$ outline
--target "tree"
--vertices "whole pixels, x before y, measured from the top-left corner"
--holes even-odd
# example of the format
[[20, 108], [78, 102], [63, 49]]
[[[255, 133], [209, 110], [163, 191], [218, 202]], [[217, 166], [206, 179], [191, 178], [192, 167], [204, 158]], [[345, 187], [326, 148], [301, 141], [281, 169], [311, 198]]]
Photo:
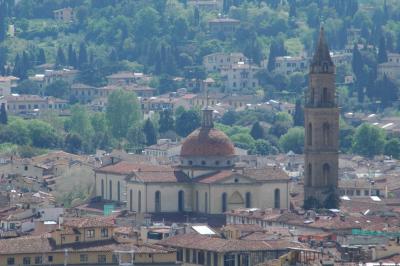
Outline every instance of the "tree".
[[59, 68], [63, 66], [66, 66], [67, 63], [65, 55], [63, 50], [60, 46], [57, 51], [56, 61], [55, 66]]
[[297, 99], [295, 105], [295, 109], [293, 117], [294, 126], [304, 126], [304, 113], [302, 105], [300, 99]]
[[160, 133], [164, 133], [170, 130], [174, 130], [174, 121], [172, 111], [168, 109], [164, 109], [160, 114], [159, 123], [159, 131]]
[[146, 139], [146, 145], [148, 146], [153, 145], [157, 143], [157, 138], [155, 129], [153, 124], [150, 119], [147, 119], [144, 124], [143, 129], [144, 134]]
[[382, 36], [380, 40], [378, 54], [378, 63], [384, 63], [388, 61], [388, 58], [386, 44], [385, 38]]
[[0, 140], [3, 144], [3, 142], [7, 142], [16, 144], [21, 145], [29, 145], [30, 143], [30, 134], [29, 130], [27, 126], [27, 122], [19, 118], [18, 118], [10, 122], [9, 122], [9, 123], [6, 127], [2, 127], [0, 131]]
[[339, 207], [340, 203], [340, 198], [335, 188], [331, 186], [327, 192], [326, 190], [327, 196], [324, 201], [322, 206], [326, 209], [336, 209]]
[[400, 159], [400, 140], [397, 138], [393, 138], [386, 142], [384, 149], [384, 154], [392, 157], [396, 159]]
[[70, 126], [70, 132], [78, 134], [81, 138], [83, 146], [84, 151], [91, 151], [93, 147], [92, 146], [92, 139], [94, 134], [94, 130], [89, 116], [87, 111], [86, 111], [85, 107], [76, 105], [73, 107], [71, 111]]
[[175, 129], [177, 134], [182, 137], [185, 137], [192, 132], [197, 128], [200, 126], [200, 117], [199, 113], [194, 110], [183, 111], [178, 117], [177, 115]]
[[40, 89], [38, 84], [35, 82], [29, 79], [27, 79], [18, 83], [17, 87], [16, 87], [12, 90], [20, 94], [30, 94], [37, 95], [40, 93]]
[[140, 105], [137, 98], [136, 94], [132, 92], [129, 92], [119, 89], [110, 94], [108, 98], [108, 103], [106, 111], [106, 117], [111, 130], [112, 135], [116, 138], [119, 139], [126, 137], [129, 127], [137, 122], [141, 119], [141, 114]]
[[28, 126], [31, 141], [33, 146], [41, 148], [53, 148], [57, 147], [59, 143], [59, 139], [53, 127], [49, 124], [43, 121], [36, 119], [34, 119], [29, 121]]
[[51, 96], [64, 99], [67, 99], [70, 93], [70, 85], [66, 82], [62, 80], [57, 80], [45, 87], [44, 94], [47, 96]]
[[79, 53], [78, 57], [77, 64], [78, 69], [82, 69], [88, 62], [88, 56], [85, 43], [82, 42], [80, 45], [79, 49]]
[[254, 147], [251, 153], [254, 154], [260, 155], [264, 156], [270, 154], [272, 150], [272, 148], [271, 144], [267, 141], [262, 139], [255, 140]]
[[286, 133], [293, 125], [293, 120], [292, 116], [287, 113], [283, 112], [280, 112], [275, 115], [274, 122], [273, 126], [269, 129], [271, 135], [272, 134], [276, 136], [277, 137], [279, 137]]
[[0, 116], [0, 123], [4, 125], [6, 125], [8, 123], [8, 119], [7, 114], [6, 107], [5, 103], [1, 103]]
[[225, 112], [222, 117], [221, 119], [221, 123], [227, 125], [231, 126], [236, 123], [237, 117], [237, 113], [235, 112], [236, 111], [230, 110], [226, 112]]
[[355, 153], [371, 158], [378, 154], [382, 154], [384, 148], [386, 135], [384, 130], [376, 126], [364, 123], [357, 127], [354, 137], [352, 146]]
[[261, 126], [259, 122], [255, 122], [252, 127], [250, 133], [250, 134], [255, 140], [262, 139], [264, 136], [264, 130]]
[[75, 50], [73, 48], [72, 44], [69, 44], [68, 49], [68, 65], [75, 68], [77, 67], [77, 59]]
[[74, 133], [70, 133], [68, 134], [67, 134], [64, 142], [65, 148], [66, 151], [70, 153], [80, 153], [80, 152], [82, 148], [82, 140], [80, 136], [78, 134]]
[[37, 65], [41, 65], [46, 63], [46, 57], [45, 52], [43, 48], [40, 48], [37, 56], [36, 63]]
[[279, 140], [279, 143], [282, 149], [286, 152], [293, 151], [294, 153], [301, 154], [303, 153], [304, 145], [304, 128], [302, 127], [294, 127], [289, 129], [287, 133], [282, 136]]
[[127, 137], [126, 137], [129, 143], [130, 147], [136, 151], [137, 150], [142, 150], [143, 147], [146, 143], [146, 137], [143, 131], [143, 127], [138, 122], [134, 124], [128, 129]]

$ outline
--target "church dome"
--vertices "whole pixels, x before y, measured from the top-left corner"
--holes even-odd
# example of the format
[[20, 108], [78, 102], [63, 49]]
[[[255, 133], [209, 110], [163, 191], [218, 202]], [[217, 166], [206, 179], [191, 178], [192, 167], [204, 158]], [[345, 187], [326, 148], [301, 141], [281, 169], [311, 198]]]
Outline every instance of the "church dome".
[[235, 155], [234, 146], [233, 144], [227, 135], [221, 131], [212, 127], [210, 128], [201, 127], [190, 134], [185, 140], [182, 145], [181, 150], [181, 156], [231, 156]]

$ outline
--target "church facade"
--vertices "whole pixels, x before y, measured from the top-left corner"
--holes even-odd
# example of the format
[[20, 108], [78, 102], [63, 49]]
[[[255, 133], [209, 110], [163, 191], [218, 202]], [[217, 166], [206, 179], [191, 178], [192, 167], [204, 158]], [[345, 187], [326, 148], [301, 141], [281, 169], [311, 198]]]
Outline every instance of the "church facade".
[[338, 185], [338, 167], [339, 133], [339, 110], [336, 97], [335, 80], [335, 66], [331, 58], [328, 46], [325, 39], [322, 27], [315, 53], [310, 65], [309, 83], [309, 87], [306, 98], [304, 110], [305, 141], [304, 144], [305, 161], [304, 168], [304, 197], [305, 201], [311, 199], [316, 200], [322, 205], [328, 195], [336, 190]]
[[185, 140], [182, 145], [179, 165], [154, 165], [122, 161], [99, 168], [95, 170], [95, 185], [96, 194], [106, 200], [116, 201], [125, 205], [127, 209], [138, 213], [177, 212], [195, 212], [207, 214], [220, 214], [232, 209], [243, 208], [268, 208], [289, 209], [289, 179], [286, 173], [278, 167], [274, 166], [260, 169], [240, 167], [236, 165], [237, 159], [233, 145], [229, 138], [221, 131], [213, 127], [212, 108], [206, 107], [203, 111], [201, 127], [190, 134]]

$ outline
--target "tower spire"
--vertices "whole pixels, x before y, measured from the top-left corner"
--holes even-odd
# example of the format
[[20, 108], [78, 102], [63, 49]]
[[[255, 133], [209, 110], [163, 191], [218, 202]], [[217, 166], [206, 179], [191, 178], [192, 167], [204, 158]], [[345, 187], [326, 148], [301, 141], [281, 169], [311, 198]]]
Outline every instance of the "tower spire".
[[310, 72], [313, 73], [334, 73], [334, 65], [332, 60], [330, 54], [329, 48], [326, 41], [324, 32], [324, 28], [322, 25], [320, 29], [319, 37], [315, 52], [311, 63]]
[[209, 105], [209, 93], [208, 88], [207, 86], [205, 90], [206, 94], [206, 105], [202, 110], [202, 120], [201, 127], [204, 128], [212, 128], [213, 126], [213, 119], [212, 114], [213, 116], [213, 110]]

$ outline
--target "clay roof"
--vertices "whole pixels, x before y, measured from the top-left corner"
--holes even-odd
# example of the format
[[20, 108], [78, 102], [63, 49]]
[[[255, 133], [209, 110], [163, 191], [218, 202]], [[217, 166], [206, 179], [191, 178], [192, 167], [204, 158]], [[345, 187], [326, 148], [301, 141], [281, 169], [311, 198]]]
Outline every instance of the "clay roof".
[[190, 134], [185, 140], [182, 145], [181, 152], [180, 156], [231, 156], [235, 155], [234, 147], [228, 136], [220, 130], [213, 128], [199, 128]]
[[13, 238], [11, 239], [0, 240], [0, 254], [17, 254], [22, 253], [26, 254], [29, 253], [48, 252], [52, 250], [52, 246], [50, 240], [47, 236], [41, 236]]
[[171, 167], [169, 166], [154, 165], [143, 163], [135, 163], [124, 161], [122, 161], [115, 164], [109, 165], [99, 168], [94, 171], [99, 172], [101, 172], [115, 174], [125, 175], [130, 174], [136, 172], [142, 171], [146, 172], [147, 171], [173, 171]]
[[84, 228], [101, 227], [114, 227], [114, 223], [112, 217], [103, 217], [99, 216], [97, 217], [89, 217], [83, 218], [69, 219], [64, 221], [63, 226], [66, 227]]
[[136, 177], [146, 183], [171, 182], [191, 182], [191, 179], [185, 174], [181, 171], [150, 171], [146, 172], [142, 171], [140, 172], [136, 172], [135, 175]]
[[290, 247], [299, 247], [303, 246], [299, 243], [295, 243], [283, 240], [265, 241], [252, 241], [232, 239], [227, 239], [217, 238], [196, 234], [183, 234], [181, 235], [176, 235], [166, 239], [158, 242], [160, 245], [172, 247], [177, 247], [194, 249], [218, 252], [227, 252], [250, 251], [278, 250], [285, 250]]
[[258, 168], [248, 168], [244, 169], [244, 175], [248, 176], [258, 181], [277, 180], [289, 180], [289, 176], [280, 168], [275, 166], [270, 166], [272, 167]]

